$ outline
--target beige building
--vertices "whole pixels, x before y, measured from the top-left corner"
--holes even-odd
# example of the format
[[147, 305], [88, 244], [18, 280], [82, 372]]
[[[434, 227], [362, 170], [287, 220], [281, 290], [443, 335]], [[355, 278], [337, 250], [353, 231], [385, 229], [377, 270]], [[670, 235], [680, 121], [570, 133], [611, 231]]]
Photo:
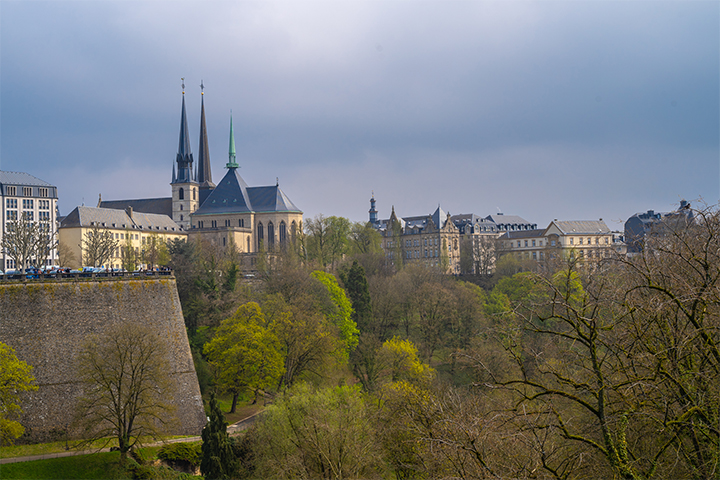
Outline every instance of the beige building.
[[563, 258], [574, 257], [583, 262], [596, 262], [615, 253], [622, 253], [623, 250], [617, 239], [602, 219], [595, 221], [552, 221], [547, 228], [521, 231], [508, 231], [499, 238], [502, 254], [511, 254], [522, 260], [546, 261], [552, 258]]
[[109, 263], [103, 266], [107, 268], [123, 268], [123, 255], [126, 247], [131, 247], [139, 261], [139, 266], [146, 266], [142, 260], [145, 252], [153, 240], [159, 240], [163, 242], [187, 238], [187, 233], [166, 215], [133, 212], [132, 208], [124, 210], [79, 206], [63, 219], [59, 231], [59, 242], [74, 261], [73, 267], [90, 266], [83, 263], [86, 245], [86, 235], [90, 232], [98, 230], [109, 231], [117, 242], [117, 246], [111, 256]]

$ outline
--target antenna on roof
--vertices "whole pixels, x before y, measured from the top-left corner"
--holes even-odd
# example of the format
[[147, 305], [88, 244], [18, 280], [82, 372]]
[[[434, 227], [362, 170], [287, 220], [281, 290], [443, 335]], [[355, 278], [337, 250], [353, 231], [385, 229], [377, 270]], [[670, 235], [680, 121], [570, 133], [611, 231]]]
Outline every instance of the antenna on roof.
[[276, 186], [279, 186], [279, 177], [276, 177]]

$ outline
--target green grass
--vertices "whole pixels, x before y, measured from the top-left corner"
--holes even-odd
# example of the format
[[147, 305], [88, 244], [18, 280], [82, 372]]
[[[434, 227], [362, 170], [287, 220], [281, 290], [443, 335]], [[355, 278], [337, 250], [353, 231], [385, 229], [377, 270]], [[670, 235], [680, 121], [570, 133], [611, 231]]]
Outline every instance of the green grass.
[[[58, 453], [67, 451], [65, 447], [66, 445], [65, 441], [47, 443], [7, 446], [0, 447], [0, 458], [8, 458], [39, 455], [54, 453]], [[94, 449], [99, 449], [104, 446], [108, 447], [117, 446], [117, 440], [113, 439], [105, 446], [106, 440], [98, 440], [88, 445], [84, 445], [81, 449], [91, 451]], [[69, 450], [76, 450], [77, 441], [68, 441]], [[180, 438], [189, 438], [186, 436], [170, 436], [165, 438], [166, 440]], [[148, 444], [155, 443], [156, 440], [148, 439], [142, 443]], [[0, 478], [3, 478], [1, 474]]]
[[133, 477], [119, 466], [120, 452], [108, 452], [89, 455], [85, 455], [0, 465], [0, 477], [4, 480], [19, 479], [129, 479]]
[[[236, 406], [236, 411], [233, 415], [229, 413], [232, 402], [232, 395], [221, 395], [217, 397], [219, 406], [228, 424], [232, 424], [248, 417], [260, 411], [264, 408], [262, 399], [259, 399], [257, 405], [250, 405], [253, 399], [253, 395], [241, 395]], [[206, 406], [208, 399], [206, 399]]]

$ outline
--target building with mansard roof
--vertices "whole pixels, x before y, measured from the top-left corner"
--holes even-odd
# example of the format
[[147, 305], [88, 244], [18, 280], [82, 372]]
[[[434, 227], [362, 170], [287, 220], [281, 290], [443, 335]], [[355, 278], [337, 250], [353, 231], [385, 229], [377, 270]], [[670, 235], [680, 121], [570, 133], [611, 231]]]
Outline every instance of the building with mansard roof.
[[302, 227], [302, 212], [281, 189], [278, 183], [270, 186], [249, 186], [239, 173], [240, 166], [237, 162], [232, 116], [230, 120], [229, 156], [224, 177], [216, 185], [212, 180], [204, 104], [204, 92], [201, 92], [200, 140], [196, 167], [191, 149], [185, 102], [185, 92], [183, 91], [178, 149], [172, 170], [171, 184], [172, 196], [164, 198], [99, 201], [98, 208], [126, 210], [131, 207], [134, 212], [168, 215], [191, 239], [203, 239], [222, 246], [234, 245], [242, 253], [255, 253], [263, 249], [272, 249], [289, 241], [296, 231], [300, 231]]

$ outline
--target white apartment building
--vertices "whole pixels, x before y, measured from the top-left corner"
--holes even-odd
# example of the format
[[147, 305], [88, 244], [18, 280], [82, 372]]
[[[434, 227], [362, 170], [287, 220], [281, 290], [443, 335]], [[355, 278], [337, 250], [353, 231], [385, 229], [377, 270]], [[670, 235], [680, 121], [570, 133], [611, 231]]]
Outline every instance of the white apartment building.
[[[6, 232], [8, 223], [23, 217], [41, 224], [47, 233], [54, 236], [57, 232], [57, 204], [58, 196], [56, 187], [27, 173], [17, 172], [0, 171], [0, 242]], [[15, 268], [15, 262], [8, 256], [4, 250], [0, 250], [0, 270], [4, 271]], [[46, 264], [53, 265], [58, 263], [58, 253], [56, 248], [51, 251]]]

